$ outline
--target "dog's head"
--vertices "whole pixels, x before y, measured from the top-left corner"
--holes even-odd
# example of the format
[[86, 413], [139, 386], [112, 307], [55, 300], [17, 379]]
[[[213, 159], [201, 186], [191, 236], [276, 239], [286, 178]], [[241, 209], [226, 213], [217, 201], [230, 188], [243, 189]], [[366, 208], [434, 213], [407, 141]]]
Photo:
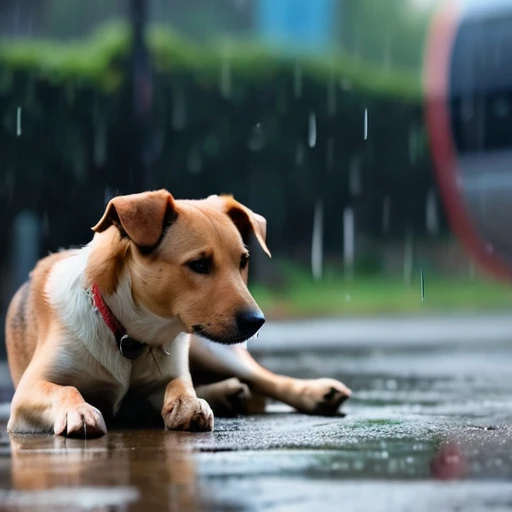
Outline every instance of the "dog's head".
[[263, 250], [270, 256], [266, 243], [266, 220], [229, 196], [211, 196], [203, 200], [176, 200], [165, 190], [117, 197], [110, 201], [102, 218], [93, 229], [100, 255], [90, 269], [91, 276], [107, 295], [115, 292], [122, 278], [129, 276], [133, 299], [136, 304], [163, 318], [179, 318], [189, 332], [194, 332], [213, 341], [229, 344], [241, 342], [256, 334], [266, 320], [247, 287], [249, 253], [246, 245], [251, 234], [255, 236]]

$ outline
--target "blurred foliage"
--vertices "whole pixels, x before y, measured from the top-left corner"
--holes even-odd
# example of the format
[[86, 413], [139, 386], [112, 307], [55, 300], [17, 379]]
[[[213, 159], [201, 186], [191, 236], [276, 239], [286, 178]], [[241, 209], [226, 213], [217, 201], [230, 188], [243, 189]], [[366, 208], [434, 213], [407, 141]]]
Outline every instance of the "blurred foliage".
[[[334, 80], [338, 87], [343, 79], [346, 88], [381, 95], [387, 95], [403, 99], [418, 100], [421, 94], [419, 79], [415, 74], [396, 70], [391, 73], [381, 71], [375, 64], [369, 65], [339, 53], [316, 57], [293, 58], [279, 55], [262, 44], [248, 41], [233, 41], [226, 37], [201, 46], [161, 26], [153, 25], [149, 32], [148, 39], [157, 72], [163, 73], [183, 71], [194, 74], [196, 80], [217, 85], [221, 68], [229, 58], [230, 73], [243, 81], [252, 80], [254, 85], [265, 84], [279, 73], [294, 75], [296, 66], [300, 68], [301, 75], [325, 86], [328, 80]], [[120, 85], [120, 72], [126, 72], [117, 65], [127, 56], [129, 49], [129, 28], [125, 23], [115, 22], [103, 26], [83, 40], [69, 42], [27, 39], [18, 40], [0, 39], [0, 60], [4, 93], [8, 86], [8, 75], [17, 71], [25, 71], [56, 84], [72, 80], [91, 82], [108, 92]]]
[[[156, 187], [165, 187], [178, 197], [201, 197], [220, 192], [230, 193], [269, 219], [268, 239], [274, 253], [300, 258], [309, 252], [314, 204], [321, 199], [324, 205], [325, 251], [342, 254], [342, 211], [347, 205], [355, 209], [357, 233], [382, 235], [382, 204], [390, 200], [390, 235], [401, 236], [410, 225], [420, 234], [425, 230], [425, 196], [434, 186], [427, 150], [419, 78], [413, 73], [380, 68], [345, 55], [327, 55], [319, 59], [283, 57], [256, 43], [222, 40], [199, 46], [161, 27], [152, 26], [148, 38], [154, 65], [154, 110], [148, 150], [156, 155]], [[65, 44], [46, 40], [0, 41], [0, 152], [2, 156], [0, 180], [1, 236], [7, 240], [14, 215], [23, 208], [37, 211], [43, 220], [46, 250], [89, 240], [89, 227], [97, 221], [109, 192], [127, 192], [135, 169], [131, 125], [133, 118], [129, 74], [130, 39], [125, 24], [108, 24], [84, 40]], [[368, 111], [368, 138], [364, 138], [364, 111]], [[356, 178], [358, 187], [348, 186]]]
[[426, 274], [425, 285], [425, 300], [421, 301], [421, 293], [419, 272], [415, 274], [412, 286], [405, 286], [403, 279], [378, 275], [359, 274], [353, 279], [347, 279], [339, 269], [326, 268], [326, 279], [318, 282], [312, 279], [311, 274], [308, 268], [281, 261], [279, 263], [285, 276], [285, 282], [280, 291], [256, 284], [250, 286], [251, 292], [269, 319], [341, 316], [368, 316], [394, 314], [428, 314], [434, 312], [463, 312], [508, 311], [512, 306], [512, 291], [508, 283], [499, 282], [481, 277], [474, 279], [460, 277], [456, 278], [438, 275], [432, 272]]
[[429, 8], [418, 8], [413, 1], [409, 0], [342, 0], [340, 37], [344, 48], [352, 55], [357, 55], [364, 61], [392, 69], [405, 69], [419, 72], [423, 61], [423, 49], [431, 10], [434, 6], [435, 0]]

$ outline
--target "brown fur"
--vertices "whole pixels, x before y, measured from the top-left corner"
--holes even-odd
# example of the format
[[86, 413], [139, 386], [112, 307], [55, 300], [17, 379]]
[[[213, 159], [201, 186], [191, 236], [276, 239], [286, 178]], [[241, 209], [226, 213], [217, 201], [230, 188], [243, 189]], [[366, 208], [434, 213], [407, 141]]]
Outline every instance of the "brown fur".
[[8, 308], [6, 318], [6, 337], [10, 371], [14, 386], [17, 386], [23, 373], [33, 356], [37, 346], [37, 340], [47, 336], [51, 321], [51, 312], [47, 306], [44, 288], [48, 275], [54, 263], [68, 256], [73, 251], [62, 251], [41, 260], [30, 275], [30, 279], [17, 291]]

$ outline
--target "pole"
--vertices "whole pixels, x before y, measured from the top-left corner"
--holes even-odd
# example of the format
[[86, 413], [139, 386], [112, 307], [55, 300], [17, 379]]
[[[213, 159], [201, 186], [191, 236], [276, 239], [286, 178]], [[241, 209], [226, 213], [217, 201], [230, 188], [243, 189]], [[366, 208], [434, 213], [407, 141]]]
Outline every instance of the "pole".
[[132, 115], [134, 142], [134, 163], [129, 181], [132, 193], [154, 188], [153, 165], [157, 155], [154, 149], [152, 116], [153, 102], [153, 80], [150, 55], [147, 47], [146, 32], [148, 13], [148, 0], [130, 0], [130, 11], [132, 38], [131, 69], [132, 97]]

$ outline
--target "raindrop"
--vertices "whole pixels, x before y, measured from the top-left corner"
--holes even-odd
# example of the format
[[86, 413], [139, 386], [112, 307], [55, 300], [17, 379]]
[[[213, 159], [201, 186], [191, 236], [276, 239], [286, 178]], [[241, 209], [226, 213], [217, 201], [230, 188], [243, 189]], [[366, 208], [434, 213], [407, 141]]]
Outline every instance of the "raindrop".
[[38, 257], [41, 229], [40, 219], [33, 211], [25, 210], [17, 214], [13, 221], [13, 239], [10, 248], [13, 263], [12, 276], [14, 280], [13, 286], [19, 287], [26, 279], [26, 277], [37, 261]]
[[360, 194], [362, 189], [361, 170], [359, 158], [357, 156], [352, 158], [350, 163], [349, 172], [349, 190], [352, 195], [356, 196]]
[[425, 285], [423, 269], [421, 267], [420, 272], [420, 290], [421, 302], [424, 303], [425, 293]]
[[22, 109], [20, 105], [17, 109], [17, 119], [16, 130], [16, 134], [18, 137], [22, 135], [21, 119]]
[[301, 166], [304, 160], [304, 148], [302, 143], [298, 142], [296, 147], [295, 158], [295, 162], [297, 167]]
[[188, 169], [191, 174], [196, 174], [200, 172], [202, 167], [202, 159], [200, 153], [198, 149], [194, 147], [190, 151], [187, 160], [187, 165]]
[[346, 293], [345, 296], [345, 300], [346, 302], [350, 302], [351, 300], [351, 295], [348, 293]]
[[171, 126], [175, 131], [179, 131], [183, 130], [186, 124], [186, 110], [185, 97], [183, 88], [181, 84], [177, 84], [176, 86], [172, 88], [172, 96], [173, 94], [172, 102], [173, 110], [172, 108]]
[[302, 95], [302, 69], [300, 66], [299, 62], [297, 61], [295, 65], [294, 72], [294, 92], [295, 98], [300, 98]]
[[413, 232], [411, 229], [407, 229], [404, 244], [403, 272], [403, 277], [406, 284], [410, 284], [412, 280], [413, 267], [414, 259], [414, 239]]
[[368, 110], [369, 109], [365, 108], [364, 113], [364, 140], [367, 140], [368, 138]]
[[430, 235], [436, 235], [439, 231], [439, 222], [438, 215], [437, 200], [435, 190], [431, 189], [427, 194], [426, 203], [426, 228]]
[[323, 202], [320, 198], [316, 203], [314, 212], [313, 229], [312, 239], [311, 260], [312, 274], [314, 279], [318, 281], [322, 278], [323, 268]]
[[343, 240], [344, 264], [345, 278], [351, 278], [353, 274], [355, 247], [354, 211], [348, 207], [344, 209], [343, 216]]
[[262, 150], [265, 145], [266, 140], [265, 135], [261, 126], [261, 123], [257, 123], [253, 129], [250, 136], [248, 143], [248, 148], [252, 151], [258, 151]]
[[308, 142], [310, 148], [311, 148], [315, 147], [317, 138], [316, 117], [315, 113], [310, 113], [309, 119], [309, 123]]

